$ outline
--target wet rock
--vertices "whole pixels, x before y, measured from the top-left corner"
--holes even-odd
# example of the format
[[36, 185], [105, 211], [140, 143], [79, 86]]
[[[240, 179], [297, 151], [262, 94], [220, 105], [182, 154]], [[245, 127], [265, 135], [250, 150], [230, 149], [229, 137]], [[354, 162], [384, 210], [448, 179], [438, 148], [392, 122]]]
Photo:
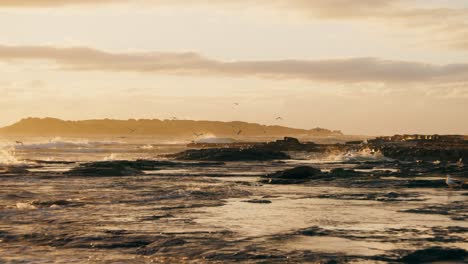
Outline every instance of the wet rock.
[[271, 263], [266, 261], [271, 261], [276, 260], [276, 261], [281, 260], [281, 262], [283, 262], [288, 259], [287, 258], [286, 256], [269, 254], [260, 254], [256, 252], [244, 251], [239, 251], [241, 252], [231, 253], [232, 254], [226, 253], [217, 253], [205, 256], [207, 257], [205, 258], [215, 261], [224, 261], [228, 260], [233, 261], [248, 261], [254, 263], [253, 261], [258, 260], [265, 261], [267, 262], [261, 262], [264, 263]]
[[466, 202], [460, 201], [456, 201], [449, 204], [445, 204], [429, 205], [419, 208], [403, 210], [402, 212], [410, 213], [425, 214], [435, 214], [451, 216], [450, 217], [452, 220], [463, 221], [468, 219], [468, 209], [466, 206]]
[[82, 164], [65, 173], [68, 175], [83, 176], [129, 176], [140, 175], [144, 174], [142, 170], [158, 170], [162, 166], [174, 166], [174, 163], [169, 161], [138, 160], [134, 161], [126, 160], [118, 160], [114, 161], [102, 161], [87, 163]]
[[324, 175], [321, 170], [313, 167], [307, 166], [301, 166], [277, 172], [276, 172], [262, 177], [266, 179], [261, 180], [262, 183], [275, 184], [292, 184], [303, 183], [308, 181], [312, 179], [322, 178]]
[[254, 199], [250, 200], [246, 200], [242, 202], [252, 203], [263, 204], [268, 204], [273, 203], [269, 200], [261, 199]]
[[419, 250], [415, 251], [401, 258], [400, 257], [400, 261], [404, 263], [429, 263], [443, 261], [463, 261], [467, 260], [468, 256], [468, 251], [463, 249], [453, 248], [432, 247], [427, 249]]
[[290, 137], [283, 137], [285, 138], [281, 140], [277, 140], [273, 142], [262, 143], [255, 145], [255, 148], [262, 149], [266, 149], [278, 151], [310, 151], [314, 152], [319, 150], [319, 145], [316, 144], [312, 142], [309, 142], [301, 143], [298, 139]]
[[100, 163], [84, 164], [72, 169], [66, 173], [67, 175], [82, 176], [89, 176], [93, 177], [100, 176], [129, 176], [142, 175], [143, 171], [127, 166], [123, 164], [114, 162], [113, 163], [107, 162], [105, 163]]
[[145, 217], [141, 220], [146, 221], [154, 221], [166, 218], [171, 218], [175, 216], [171, 214], [163, 214], [161, 215], [154, 215], [147, 217]]
[[243, 149], [237, 148], [213, 148], [209, 149], [195, 149], [189, 150], [170, 156], [175, 158], [179, 160], [189, 160], [212, 161], [263, 161], [274, 160], [289, 159], [290, 157], [286, 154], [282, 152], [278, 151], [262, 149], [254, 148], [247, 148]]
[[169, 248], [174, 247], [182, 246], [186, 244], [188, 242], [183, 239], [177, 238], [165, 238], [167, 239], [162, 239], [160, 240], [144, 246], [136, 251], [140, 254], [145, 255], [152, 255], [157, 253], [161, 251], [164, 251]]
[[7, 166], [9, 167], [0, 168], [0, 173], [5, 174], [28, 174], [29, 172], [29, 171], [26, 167], [18, 166]]
[[384, 155], [393, 159], [414, 161], [418, 160], [425, 161], [438, 161], [443, 162], [452, 161], [456, 161], [461, 158], [465, 161], [468, 157], [468, 140], [464, 140], [462, 136], [450, 136], [428, 135], [397, 135], [392, 137], [385, 137], [377, 138], [373, 140], [369, 140], [369, 144], [374, 148], [379, 150]]
[[384, 202], [410, 201], [424, 201], [425, 199], [418, 198], [420, 195], [416, 193], [398, 193], [394, 192], [384, 193], [378, 193], [373, 192], [369, 193], [346, 193], [326, 194], [322, 194], [317, 196], [317, 198], [322, 198], [342, 200], [370, 200]]
[[314, 227], [310, 227], [301, 231], [300, 230], [300, 234], [307, 236], [329, 236], [330, 234], [331, 233], [327, 230], [321, 228], [317, 226], [312, 226]]
[[29, 160], [29, 161], [40, 164], [51, 165], [67, 165], [77, 163], [73, 161], [68, 161], [50, 160]]
[[410, 188], [447, 188], [447, 186], [445, 182], [445, 180], [409, 180], [405, 186], [405, 187]]
[[76, 207], [83, 206], [86, 204], [82, 202], [81, 202], [65, 200], [56, 200], [54, 201], [35, 201], [31, 203], [33, 206], [38, 207]]
[[363, 175], [364, 173], [359, 172], [352, 169], [334, 168], [336, 169], [333, 169], [328, 173], [329, 177], [351, 177]]

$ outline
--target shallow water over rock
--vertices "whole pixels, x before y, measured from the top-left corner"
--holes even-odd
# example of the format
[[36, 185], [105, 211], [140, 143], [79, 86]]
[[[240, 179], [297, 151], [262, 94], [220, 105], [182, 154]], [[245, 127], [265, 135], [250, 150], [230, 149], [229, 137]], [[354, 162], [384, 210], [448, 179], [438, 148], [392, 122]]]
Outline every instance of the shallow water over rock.
[[[440, 175], [429, 173], [417, 174], [402, 174], [398, 165], [387, 161], [366, 163], [299, 160], [291, 162], [266, 161], [213, 163], [167, 162], [153, 162], [151, 168], [141, 167], [137, 175], [108, 175], [104, 177], [63, 173], [82, 164], [87, 159], [78, 159], [74, 162], [38, 161], [23, 166], [29, 173], [11, 171], [0, 175], [0, 263], [147, 263], [151, 262], [170, 263], [328, 263], [385, 263], [399, 260], [411, 252], [432, 247], [468, 249], [467, 198], [465, 189], [450, 190], [443, 186], [408, 187], [408, 181], [441, 181]], [[312, 166], [321, 170], [325, 176], [337, 168], [368, 168], [356, 176], [322, 177], [298, 184], [288, 185], [261, 184], [261, 176], [303, 165]], [[127, 154], [134, 161], [142, 156], [131, 145]], [[393, 170], [390, 176], [375, 172], [372, 168]], [[24, 158], [34, 160], [33, 153], [22, 153]]]

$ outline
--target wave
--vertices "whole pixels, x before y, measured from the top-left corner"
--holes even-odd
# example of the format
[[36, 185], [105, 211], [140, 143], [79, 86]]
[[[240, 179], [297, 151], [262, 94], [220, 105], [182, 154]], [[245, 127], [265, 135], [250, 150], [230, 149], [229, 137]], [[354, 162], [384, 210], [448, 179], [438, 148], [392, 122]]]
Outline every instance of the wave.
[[147, 145], [145, 145], [138, 148], [145, 150], [150, 150], [154, 149], [154, 146], [149, 144]]
[[12, 147], [1, 147], [0, 150], [0, 165], [7, 166], [20, 164], [23, 162], [20, 162], [17, 158], [15, 154], [15, 149]]
[[27, 143], [23, 143], [11, 145], [20, 150], [25, 149], [54, 149], [75, 148], [90, 148], [102, 145], [118, 144], [122, 144], [122, 142], [106, 141], [89, 141], [85, 139], [81, 139], [67, 140], [60, 137], [56, 137], [51, 139], [46, 142], [38, 142], [26, 144]]
[[312, 163], [325, 163], [358, 162], [366, 162], [389, 161], [393, 160], [385, 156], [379, 151], [368, 148], [365, 148], [358, 151], [349, 151], [345, 152], [324, 154], [308, 153], [297, 154], [291, 155], [297, 159], [306, 160]]

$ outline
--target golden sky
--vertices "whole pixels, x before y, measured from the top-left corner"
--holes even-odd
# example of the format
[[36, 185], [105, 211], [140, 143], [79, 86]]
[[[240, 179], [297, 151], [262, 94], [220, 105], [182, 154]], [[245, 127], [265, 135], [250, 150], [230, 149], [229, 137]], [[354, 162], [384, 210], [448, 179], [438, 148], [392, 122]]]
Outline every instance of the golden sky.
[[[342, 130], [349, 134], [442, 133], [468, 134], [468, 32], [468, 0], [247, 0], [225, 1], [191, 0], [1, 0], [0, 9], [0, 125], [5, 125], [27, 116], [50, 116], [65, 119], [117, 118], [169, 118], [215, 120], [239, 120], [304, 128], [323, 127]], [[274, 120], [281, 115], [285, 120]]]

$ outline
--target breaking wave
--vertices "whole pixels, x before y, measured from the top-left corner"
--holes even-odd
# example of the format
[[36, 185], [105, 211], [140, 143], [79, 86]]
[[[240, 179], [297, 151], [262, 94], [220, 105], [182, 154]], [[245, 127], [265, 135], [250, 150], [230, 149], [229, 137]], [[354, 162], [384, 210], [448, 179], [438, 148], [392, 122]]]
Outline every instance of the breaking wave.
[[17, 149], [51, 149], [74, 148], [89, 148], [94, 147], [99, 145], [114, 144], [121, 144], [121, 142], [103, 141], [89, 141], [85, 139], [67, 140], [60, 137], [56, 137], [44, 142], [25, 143], [13, 145]]
[[358, 151], [351, 151], [335, 153], [330, 153], [325, 155], [323, 154], [310, 153], [296, 154], [291, 156], [297, 159], [307, 160], [313, 163], [321, 163], [356, 162], [368, 162], [387, 161], [391, 161], [391, 159], [386, 157], [379, 151], [368, 148], [365, 148]]
[[17, 158], [15, 154], [15, 148], [10, 146], [3, 146], [1, 147], [0, 148], [0, 165], [15, 165], [23, 163], [21, 162], [17, 159]]

